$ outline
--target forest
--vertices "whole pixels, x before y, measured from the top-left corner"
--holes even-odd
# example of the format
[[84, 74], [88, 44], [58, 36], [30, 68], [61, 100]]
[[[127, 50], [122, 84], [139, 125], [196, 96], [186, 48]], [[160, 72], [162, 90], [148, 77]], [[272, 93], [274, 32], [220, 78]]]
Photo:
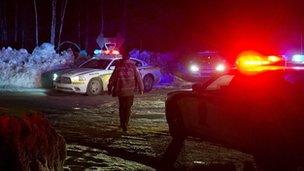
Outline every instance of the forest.
[[184, 21], [179, 7], [180, 3], [167, 3], [160, 1], [150, 1], [142, 2], [138, 0], [133, 1], [123, 0], [90, 0], [86, 1], [78, 0], [0, 0], [0, 47], [7, 47], [32, 49], [36, 46], [44, 42], [49, 42], [58, 47], [61, 43], [66, 41], [75, 43], [81, 48], [91, 52], [97, 47], [96, 38], [101, 34], [106, 37], [115, 37], [119, 34], [123, 36], [132, 47], [161, 50], [164, 49], [173, 48], [179, 42], [176, 41], [177, 35], [181, 28], [177, 27]]

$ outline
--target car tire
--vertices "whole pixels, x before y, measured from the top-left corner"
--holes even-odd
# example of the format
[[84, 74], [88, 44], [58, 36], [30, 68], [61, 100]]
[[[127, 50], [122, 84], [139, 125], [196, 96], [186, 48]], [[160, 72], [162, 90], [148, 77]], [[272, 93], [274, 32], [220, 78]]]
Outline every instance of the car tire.
[[171, 135], [173, 139], [185, 139], [187, 136], [186, 132], [182, 118], [181, 114], [178, 108], [176, 108], [177, 104], [176, 106], [175, 103], [170, 102], [166, 104], [166, 117], [169, 128], [170, 135]]
[[147, 92], [151, 91], [153, 87], [154, 82], [154, 78], [151, 74], [147, 74], [149, 75], [144, 76], [143, 81], [144, 87], [144, 91]]
[[103, 89], [102, 85], [102, 81], [100, 79], [96, 78], [92, 78], [89, 82], [87, 86], [87, 89], [86, 94], [89, 96], [95, 96], [101, 94], [101, 93]]

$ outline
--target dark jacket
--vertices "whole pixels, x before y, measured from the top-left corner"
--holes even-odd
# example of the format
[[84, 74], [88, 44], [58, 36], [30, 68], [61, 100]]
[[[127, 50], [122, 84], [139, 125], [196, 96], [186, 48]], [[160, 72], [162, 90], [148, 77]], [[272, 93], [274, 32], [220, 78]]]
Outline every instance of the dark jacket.
[[141, 75], [136, 67], [135, 63], [130, 60], [120, 60], [117, 64], [111, 76], [109, 81], [108, 88], [109, 93], [112, 93], [113, 96], [133, 96], [134, 94], [135, 88], [138, 87], [140, 91], [143, 91], [144, 87], [142, 82]]

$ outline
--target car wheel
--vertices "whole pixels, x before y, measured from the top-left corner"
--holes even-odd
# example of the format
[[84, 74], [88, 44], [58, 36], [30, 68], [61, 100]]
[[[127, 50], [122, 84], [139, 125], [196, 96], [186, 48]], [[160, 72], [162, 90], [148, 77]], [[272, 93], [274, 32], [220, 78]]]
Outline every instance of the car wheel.
[[95, 96], [101, 94], [103, 88], [102, 87], [102, 82], [101, 80], [97, 78], [94, 78], [90, 80], [88, 84], [86, 94], [90, 96]]
[[170, 135], [175, 139], [185, 139], [187, 135], [186, 136], [186, 132], [183, 121], [181, 114], [179, 110], [176, 106], [178, 106], [174, 104], [176, 103], [167, 103], [166, 106], [166, 117], [169, 128]]
[[146, 75], [145, 77], [144, 75], [143, 81], [144, 87], [144, 91], [147, 92], [151, 91], [153, 87], [154, 81], [154, 79], [152, 75]]

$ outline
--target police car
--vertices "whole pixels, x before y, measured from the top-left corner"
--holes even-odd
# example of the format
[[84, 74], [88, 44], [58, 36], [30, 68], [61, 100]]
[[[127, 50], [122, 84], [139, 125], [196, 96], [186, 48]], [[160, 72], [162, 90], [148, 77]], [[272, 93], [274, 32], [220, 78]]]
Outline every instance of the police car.
[[[107, 85], [110, 77], [114, 70], [115, 66], [118, 61], [122, 56], [116, 51], [111, 52], [106, 52], [90, 59], [85, 62], [78, 67], [74, 69], [68, 69], [59, 73], [54, 73], [53, 77], [53, 81], [54, 89], [57, 90], [67, 92], [73, 92], [82, 94], [93, 95], [99, 95], [103, 91], [107, 91]], [[144, 89], [146, 92], [151, 90], [154, 84], [156, 84], [160, 81], [161, 75], [160, 69], [157, 67], [150, 66], [146, 63], [138, 59], [132, 58], [130, 59], [134, 62], [141, 74], [143, 81], [144, 85]]]
[[259, 166], [263, 166], [268, 170], [292, 170], [296, 166], [303, 166], [304, 160], [304, 107], [303, 103], [304, 99], [304, 72], [303, 68], [297, 67], [284, 67], [282, 59], [278, 56], [266, 56], [256, 53], [251, 52], [240, 55], [237, 61], [237, 69], [231, 71], [225, 74], [215, 77], [204, 83], [194, 85], [191, 90], [184, 90], [171, 92], [167, 95], [166, 106], [166, 115], [167, 121], [171, 135], [174, 139], [183, 139], [189, 136], [199, 137], [205, 140], [214, 142], [229, 147], [235, 148], [245, 152], [253, 154]]

